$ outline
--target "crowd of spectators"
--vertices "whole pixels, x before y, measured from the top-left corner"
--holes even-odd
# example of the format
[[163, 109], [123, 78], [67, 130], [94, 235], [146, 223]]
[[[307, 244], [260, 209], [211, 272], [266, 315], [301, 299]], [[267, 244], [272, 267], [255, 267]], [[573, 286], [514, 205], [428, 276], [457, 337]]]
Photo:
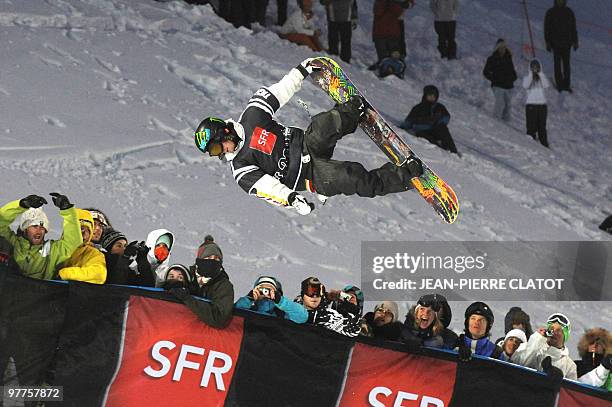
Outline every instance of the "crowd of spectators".
[[[51, 226], [43, 207], [49, 202], [42, 196], [32, 195], [10, 202], [0, 208], [0, 273], [16, 273], [35, 279], [79, 281], [95, 284], [124, 284], [162, 288], [179, 300], [204, 323], [221, 330], [232, 319], [234, 307], [289, 320], [295, 323], [320, 326], [347, 337], [365, 336], [404, 344], [410, 352], [418, 352], [422, 347], [455, 350], [458, 360], [468, 363], [474, 354], [528, 367], [544, 372], [554, 380], [566, 378], [611, 390], [612, 334], [602, 327], [588, 329], [581, 337], [578, 347], [580, 359], [573, 361], [566, 346], [571, 334], [571, 322], [567, 316], [559, 312], [552, 313], [538, 328], [533, 328], [529, 315], [519, 307], [511, 307], [504, 319], [505, 336], [495, 341], [490, 340], [495, 319], [493, 311], [485, 302], [473, 302], [464, 312], [464, 325], [460, 332], [451, 331], [452, 309], [444, 296], [434, 293], [422, 296], [409, 310], [402, 323], [398, 303], [384, 300], [364, 315], [364, 292], [356, 285], [347, 285], [341, 289], [328, 289], [318, 277], [312, 276], [303, 280], [299, 288], [299, 295], [293, 300], [285, 295], [281, 281], [273, 275], [260, 275], [245, 295], [235, 300], [233, 286], [223, 264], [223, 252], [211, 235], [207, 235], [197, 250], [193, 265], [169, 263], [175, 238], [173, 233], [165, 229], [151, 231], [145, 240], [128, 242], [127, 236], [113, 228], [107, 216], [99, 209], [91, 208], [87, 210], [75, 207], [68, 197], [59, 193], [51, 193], [51, 200], [63, 218], [63, 228], [60, 240], [50, 240], [46, 238]], [[10, 227], [18, 219], [16, 231]]]

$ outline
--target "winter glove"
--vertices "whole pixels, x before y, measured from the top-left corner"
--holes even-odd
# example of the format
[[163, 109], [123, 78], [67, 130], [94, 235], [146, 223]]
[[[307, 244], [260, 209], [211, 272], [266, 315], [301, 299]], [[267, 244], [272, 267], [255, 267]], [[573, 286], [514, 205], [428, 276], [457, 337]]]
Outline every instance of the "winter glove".
[[19, 205], [20, 207], [25, 209], [34, 208], [38, 208], [47, 203], [46, 199], [40, 196], [36, 195], [29, 195], [19, 201]]
[[316, 60], [316, 58], [308, 58], [303, 61], [296, 68], [302, 73], [304, 77], [306, 77], [314, 71], [320, 70], [321, 68], [312, 62]]
[[605, 369], [610, 370], [612, 370], [612, 354], [607, 354], [603, 359], [601, 363]]
[[307, 201], [305, 197], [301, 195], [294, 191], [289, 194], [288, 198], [288, 202], [292, 207], [296, 209], [299, 214], [304, 215], [308, 215], [315, 208], [313, 204]]
[[59, 208], [60, 210], [64, 210], [72, 208], [74, 206], [65, 195], [64, 195], [54, 192], [55, 193], [50, 193], [50, 196], [52, 196], [52, 200], [55, 206]]
[[175, 287], [170, 289], [169, 288], [168, 293], [169, 293], [178, 299], [182, 301], [183, 301], [190, 296], [189, 292], [186, 288], [182, 287]]
[[542, 361], [541, 365], [543, 370], [547, 375], [550, 381], [555, 387], [560, 384], [563, 378], [563, 372], [558, 368], [552, 365], [552, 361], [550, 356], [546, 356]]
[[148, 253], [148, 248], [142, 240], [140, 243], [138, 241], [131, 241], [125, 249], [123, 256], [127, 258], [132, 258], [137, 257], [139, 253], [143, 252], [143, 247], [146, 248], [146, 249]]
[[459, 360], [462, 362], [467, 362], [471, 360], [471, 355], [472, 353], [470, 348], [465, 344], [465, 339], [464, 341], [465, 335], [461, 334], [458, 339], [458, 350]]

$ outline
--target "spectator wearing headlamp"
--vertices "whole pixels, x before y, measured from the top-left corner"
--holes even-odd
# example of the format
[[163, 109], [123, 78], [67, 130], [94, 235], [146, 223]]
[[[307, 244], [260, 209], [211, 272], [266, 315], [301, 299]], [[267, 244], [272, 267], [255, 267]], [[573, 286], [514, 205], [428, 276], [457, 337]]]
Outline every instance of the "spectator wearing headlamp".
[[[541, 328], [530, 337], [525, 347], [516, 351], [512, 356], [511, 361], [515, 363], [542, 371], [546, 371], [551, 365], [556, 368], [560, 369], [566, 379], [577, 380], [577, 368], [575, 362], [569, 357], [569, 351], [565, 345], [568, 341], [571, 327], [570, 321], [564, 314], [558, 313], [553, 313], [547, 320], [546, 327]], [[548, 356], [551, 363], [542, 363]]]

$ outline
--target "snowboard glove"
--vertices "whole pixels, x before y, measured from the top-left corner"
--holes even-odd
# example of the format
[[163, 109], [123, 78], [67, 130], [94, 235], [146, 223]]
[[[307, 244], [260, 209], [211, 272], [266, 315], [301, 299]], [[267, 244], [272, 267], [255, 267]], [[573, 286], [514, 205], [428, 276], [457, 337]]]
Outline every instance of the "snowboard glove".
[[181, 301], [185, 301], [186, 298], [190, 296], [189, 292], [186, 288], [182, 287], [173, 287], [168, 290], [168, 294], [169, 293], [173, 296]]
[[320, 70], [322, 68], [312, 63], [317, 59], [315, 58], [307, 58], [299, 64], [296, 68], [301, 72], [304, 77], [305, 78], [314, 71]]
[[406, 163], [403, 165], [406, 169], [412, 178], [419, 177], [423, 174], [423, 166], [421, 160], [415, 156], [408, 156], [407, 159]]
[[132, 258], [136, 257], [140, 254], [144, 253], [146, 255], [148, 252], [148, 247], [146, 246], [144, 241], [139, 242], [137, 241], [131, 241], [125, 249], [123, 256], [127, 258]]
[[302, 215], [308, 215], [315, 208], [313, 204], [307, 201], [305, 197], [301, 195], [294, 191], [290, 193], [287, 200], [290, 205], [297, 210], [298, 213]]
[[69, 200], [66, 196], [56, 192], [52, 193], [50, 193], [50, 196], [52, 196], [52, 200], [55, 206], [59, 208], [60, 210], [64, 210], [72, 208], [74, 206]]
[[46, 199], [40, 196], [36, 195], [29, 195], [19, 201], [19, 205], [20, 207], [25, 209], [34, 208], [38, 208], [47, 203]]
[[547, 375], [550, 382], [555, 388], [560, 385], [563, 378], [563, 372], [558, 368], [552, 365], [552, 361], [550, 356], [546, 356], [542, 361], [541, 365], [543, 370]]
[[458, 352], [459, 360], [462, 362], [466, 362], [470, 361], [472, 357], [471, 358], [472, 353], [470, 347], [468, 347], [465, 343], [465, 336], [466, 335], [462, 334], [459, 337]]
[[608, 354], [603, 358], [601, 363], [605, 369], [610, 370], [612, 370], [612, 354]]

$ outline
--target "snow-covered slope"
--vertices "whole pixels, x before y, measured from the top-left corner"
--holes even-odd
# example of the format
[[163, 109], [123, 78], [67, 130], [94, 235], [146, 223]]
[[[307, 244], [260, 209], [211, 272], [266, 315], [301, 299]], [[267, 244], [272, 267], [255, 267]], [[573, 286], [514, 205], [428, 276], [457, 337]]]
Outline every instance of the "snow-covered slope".
[[[359, 282], [359, 253], [362, 240], [587, 240], [611, 239], [596, 227], [612, 209], [610, 118], [610, 51], [608, 34], [590, 26], [582, 30], [580, 20], [606, 25], [611, 19], [603, 1], [583, 0], [577, 12], [582, 45], [573, 62], [573, 96], [549, 91], [549, 151], [524, 135], [523, 93], [515, 95], [514, 119], [509, 127], [491, 118], [492, 95], [480, 71], [497, 36], [524, 43], [520, 4], [487, 0], [464, 2], [458, 27], [459, 61], [439, 61], [430, 14], [423, 0], [406, 14], [408, 68], [407, 79], [389, 78], [381, 81], [365, 69], [376, 56], [370, 38], [372, 0], [360, 1], [360, 25], [354, 36], [354, 62], [345, 70], [390, 121], [396, 125], [420, 99], [422, 86], [432, 82], [442, 90], [441, 100], [452, 113], [450, 128], [463, 157], [459, 158], [402, 132], [421, 157], [455, 188], [461, 202], [461, 216], [455, 225], [444, 225], [415, 192], [374, 199], [334, 197], [306, 218], [245, 195], [235, 184], [228, 168], [217, 160], [203, 156], [193, 147], [192, 132], [202, 118], [211, 115], [237, 118], [252, 93], [260, 86], [272, 84], [310, 54], [309, 49], [281, 41], [274, 32], [237, 29], [216, 16], [209, 6], [191, 6], [178, 1], [164, 3], [147, 0], [0, 0], [0, 167], [2, 175], [1, 203], [33, 193], [65, 192], [79, 206], [98, 206], [108, 214], [114, 226], [132, 239], [144, 240], [149, 230], [164, 227], [174, 231], [178, 241], [172, 256], [175, 262], [190, 263], [205, 234], [212, 233], [224, 250], [226, 267], [240, 295], [245, 292], [258, 274], [271, 273], [282, 279], [287, 295], [295, 294], [303, 277], [319, 275], [330, 287]], [[284, 123], [305, 127], [310, 117], [295, 100], [305, 100], [312, 114], [330, 108], [330, 100], [307, 81], [302, 90], [277, 116]], [[386, 161], [361, 132], [340, 142], [336, 157], [360, 161], [372, 169]], [[595, 322], [612, 327], [609, 304], [559, 304], [575, 319], [589, 313], [586, 323], [577, 322], [575, 332]], [[544, 10], [539, 2], [529, 8], [539, 45]], [[524, 305], [539, 323], [555, 305], [535, 303]], [[59, 219], [53, 207], [45, 207], [52, 219], [52, 235], [58, 237]], [[515, 62], [521, 75], [527, 69], [516, 44]], [[493, 306], [500, 320], [511, 303]], [[544, 55], [545, 71], [552, 78], [552, 58]], [[460, 329], [462, 304], [458, 304], [454, 326]], [[325, 21], [322, 9], [316, 9], [320, 21]], [[502, 333], [498, 323], [493, 336]], [[275, 11], [271, 1], [270, 20]]]

